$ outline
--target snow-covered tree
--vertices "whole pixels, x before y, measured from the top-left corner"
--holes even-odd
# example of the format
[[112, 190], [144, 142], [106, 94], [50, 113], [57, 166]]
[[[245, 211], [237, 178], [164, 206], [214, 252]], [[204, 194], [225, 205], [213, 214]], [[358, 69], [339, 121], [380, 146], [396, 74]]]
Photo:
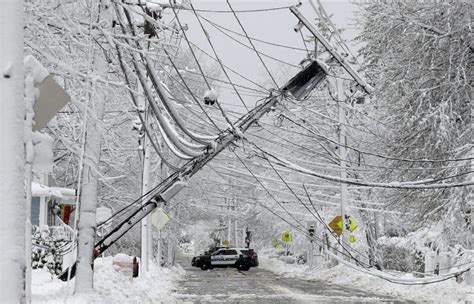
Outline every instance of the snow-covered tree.
[[[397, 1], [363, 4], [360, 12], [362, 23], [359, 40], [364, 44], [361, 52], [364, 62], [365, 71], [377, 88], [371, 100], [371, 116], [377, 118], [375, 133], [385, 135], [374, 137], [373, 149], [392, 158], [382, 161], [386, 169], [380, 171], [379, 178], [386, 181], [431, 180], [441, 181], [451, 176], [450, 182], [467, 180], [472, 169], [469, 161], [462, 160], [472, 156], [471, 99], [471, 69], [473, 52], [471, 22], [473, 4], [468, 1], [416, 2], [407, 3]], [[439, 221], [445, 225], [442, 238], [431, 240], [432, 246], [460, 244], [466, 244], [468, 227], [468, 187], [447, 189], [385, 191], [383, 195], [391, 206], [405, 213], [411, 224], [403, 226], [408, 230], [418, 229]]]

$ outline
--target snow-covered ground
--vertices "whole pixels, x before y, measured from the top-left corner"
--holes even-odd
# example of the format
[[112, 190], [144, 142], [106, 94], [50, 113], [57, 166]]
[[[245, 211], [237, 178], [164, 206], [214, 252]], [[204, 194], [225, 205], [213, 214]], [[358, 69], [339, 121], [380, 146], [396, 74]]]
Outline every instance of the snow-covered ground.
[[259, 256], [260, 267], [282, 276], [302, 278], [308, 280], [321, 280], [330, 283], [338, 284], [379, 294], [407, 300], [412, 300], [417, 302], [440, 303], [474, 303], [474, 287], [469, 286], [465, 283], [457, 283], [454, 278], [438, 283], [423, 285], [416, 285], [410, 286], [391, 283], [373, 276], [359, 272], [349, 268], [342, 264], [329, 268], [325, 266], [310, 269], [308, 266], [295, 264], [287, 264], [275, 258], [271, 258], [267, 255]]
[[175, 288], [177, 280], [184, 274], [184, 270], [180, 267], [164, 268], [157, 267], [156, 265], [149, 265], [150, 270], [147, 276], [140, 276], [132, 280], [131, 276], [115, 270], [112, 264], [113, 257], [95, 259], [94, 293], [85, 295], [71, 295], [73, 290], [75, 281], [73, 279], [69, 284], [51, 276], [45, 269], [38, 269], [33, 271], [32, 276], [32, 303], [139, 303], [168, 303], [172, 301], [170, 295]]

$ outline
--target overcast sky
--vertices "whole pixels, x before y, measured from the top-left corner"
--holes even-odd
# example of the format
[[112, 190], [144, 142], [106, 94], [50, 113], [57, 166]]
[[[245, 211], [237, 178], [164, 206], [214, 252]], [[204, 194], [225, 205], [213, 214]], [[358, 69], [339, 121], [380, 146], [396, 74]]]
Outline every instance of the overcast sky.
[[[245, 13], [237, 13], [249, 36], [271, 42], [304, 49], [304, 45], [300, 34], [293, 30], [298, 20], [288, 9], [272, 11]], [[251, 79], [270, 87], [272, 82], [255, 53], [233, 41], [204, 21], [203, 24], [209, 34], [219, 56], [225, 64]], [[328, 13], [333, 15], [332, 20], [338, 28], [345, 28], [344, 39], [349, 40], [355, 36], [354, 23], [354, 15], [355, 5], [349, 1], [322, 1], [323, 5]], [[259, 42], [253, 42], [258, 50], [293, 65], [298, 65], [300, 61], [306, 57], [306, 51], [294, 50], [263, 44]], [[179, 14], [181, 21], [189, 26], [187, 33], [190, 40], [212, 55], [212, 50], [194, 15], [191, 11], [181, 11]], [[294, 5], [299, 1], [289, 0], [230, 0], [234, 10], [250, 10]], [[198, 12], [204, 17], [220, 25], [240, 33], [243, 33], [232, 13]], [[281, 63], [271, 59], [263, 57], [271, 72], [281, 84], [297, 70], [289, 65]], [[229, 10], [225, 0], [192, 0], [196, 9], [223, 10]], [[315, 14], [308, 0], [302, 0], [303, 4], [299, 9], [308, 20], [313, 21]], [[225, 89], [219, 89], [220, 100], [226, 99], [226, 103], [239, 104], [235, 96]], [[246, 81], [231, 73], [232, 80], [242, 85], [253, 86]], [[256, 96], [244, 96], [245, 101], [252, 105]], [[244, 38], [231, 34], [240, 41], [248, 45], [248, 41]], [[304, 36], [309, 36], [309, 31], [303, 30]]]

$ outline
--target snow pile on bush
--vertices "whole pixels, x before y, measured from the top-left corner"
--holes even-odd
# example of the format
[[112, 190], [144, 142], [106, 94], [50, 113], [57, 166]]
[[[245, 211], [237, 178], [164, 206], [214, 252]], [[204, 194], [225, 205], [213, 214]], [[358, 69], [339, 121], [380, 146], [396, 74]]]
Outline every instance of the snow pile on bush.
[[44, 267], [52, 274], [59, 275], [62, 271], [62, 266], [63, 258], [62, 256], [63, 250], [66, 246], [67, 242], [64, 241], [64, 240], [52, 238], [47, 225], [39, 227], [37, 226], [32, 226], [33, 231], [32, 240], [32, 254], [31, 259], [32, 265], [32, 269], [40, 269]]
[[95, 260], [94, 292], [90, 294], [80, 294], [72, 295], [75, 279], [69, 283], [69, 292], [67, 282], [63, 282], [43, 270], [34, 270], [32, 274], [32, 303], [130, 303], [167, 303], [172, 302], [171, 293], [175, 289], [176, 281], [182, 277], [185, 272], [181, 267], [161, 268], [154, 264], [149, 265], [150, 269], [149, 273], [133, 279], [129, 276], [120, 271], [116, 271], [112, 265], [113, 257], [108, 257], [104, 258], [99, 258]]

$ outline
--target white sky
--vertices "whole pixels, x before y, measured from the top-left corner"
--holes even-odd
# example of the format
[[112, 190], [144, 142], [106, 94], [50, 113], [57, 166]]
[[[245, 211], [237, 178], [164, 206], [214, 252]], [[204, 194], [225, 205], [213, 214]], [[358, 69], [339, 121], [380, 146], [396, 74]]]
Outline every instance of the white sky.
[[[249, 36], [272, 42], [305, 49], [300, 33], [295, 33], [293, 29], [298, 20], [289, 10], [289, 9], [275, 11], [252, 13], [237, 13]], [[267, 73], [253, 50], [247, 49], [224, 35], [203, 20], [204, 26], [208, 32], [219, 56], [225, 64], [251, 79], [260, 83], [264, 82], [266, 87], [274, 87]], [[353, 27], [355, 5], [348, 0], [330, 1], [322, 1], [323, 5], [328, 13], [333, 15], [332, 20], [338, 28], [344, 28], [343, 38], [347, 40], [353, 39], [356, 33]], [[187, 23], [189, 27], [187, 34], [191, 41], [212, 55], [212, 51], [192, 11], [180, 11], [179, 16], [182, 23]], [[307, 56], [305, 51], [292, 50], [254, 42], [258, 50], [289, 63], [296, 65]], [[230, 0], [234, 10], [256, 9], [294, 5], [298, 2], [294, 0]], [[232, 13], [214, 13], [200, 12], [201, 15], [220, 25], [240, 33], [243, 33]], [[281, 84], [292, 76], [296, 70], [288, 65], [263, 57], [265, 62], [273, 74]], [[196, 9], [229, 10], [225, 0], [194, 0], [193, 3]], [[303, 5], [298, 9], [310, 21], [314, 21], [315, 13], [307, 0], [303, 0]], [[223, 103], [241, 104], [236, 97], [224, 90], [219, 89], [220, 99]], [[246, 81], [235, 75], [230, 73], [232, 80], [236, 83], [254, 87]], [[245, 96], [244, 99], [251, 107], [257, 98], [253, 96]], [[247, 39], [233, 35], [241, 41], [248, 45]], [[304, 30], [303, 34], [308, 35], [308, 31]], [[186, 41], [182, 40], [183, 47]], [[197, 54], [201, 53], [196, 49]], [[238, 106], [232, 109], [237, 110]]]

